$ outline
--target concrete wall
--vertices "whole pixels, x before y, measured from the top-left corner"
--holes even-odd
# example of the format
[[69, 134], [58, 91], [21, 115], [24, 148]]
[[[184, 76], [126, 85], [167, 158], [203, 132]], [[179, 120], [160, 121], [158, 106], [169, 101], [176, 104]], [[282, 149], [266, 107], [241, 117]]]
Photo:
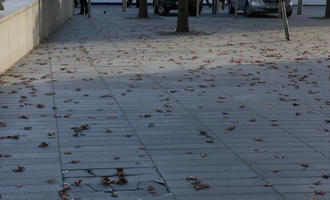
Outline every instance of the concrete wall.
[[0, 73], [3, 72], [15, 63], [46, 38], [64, 23], [73, 15], [73, 0], [36, 0], [31, 4], [7, 16], [0, 18]]

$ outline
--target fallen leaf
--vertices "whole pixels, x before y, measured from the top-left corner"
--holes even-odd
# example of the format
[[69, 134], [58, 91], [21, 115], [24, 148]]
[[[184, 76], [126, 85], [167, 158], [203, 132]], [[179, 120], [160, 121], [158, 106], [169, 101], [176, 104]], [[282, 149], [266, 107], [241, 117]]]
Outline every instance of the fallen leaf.
[[80, 185], [83, 181], [83, 179], [79, 179], [79, 180], [74, 181], [74, 183], [76, 186], [80, 186]]
[[316, 190], [314, 191], [315, 195], [321, 195], [321, 196], [325, 195], [325, 192], [321, 190]]
[[16, 140], [20, 138], [20, 135], [14, 135], [12, 136], [1, 136], [0, 139], [16, 139]]
[[151, 114], [143, 114], [139, 116], [142, 118], [148, 118], [152, 116]]
[[45, 142], [41, 142], [39, 145], [40, 148], [44, 148], [49, 146], [49, 144]]
[[329, 179], [329, 174], [327, 173], [325, 174], [324, 175], [323, 173], [322, 178], [327, 179]]
[[300, 165], [303, 167], [308, 168], [309, 167], [309, 163], [305, 162], [301, 162]]
[[4, 158], [8, 158], [12, 156], [11, 154], [0, 154], [0, 158], [3, 157]]
[[108, 119], [109, 119], [113, 120], [119, 118], [117, 116], [113, 115], [105, 117]]
[[107, 128], [105, 130], [106, 133], [112, 133], [113, 131], [111, 129]]
[[71, 127], [72, 130], [74, 130], [74, 132], [80, 132], [84, 130], [87, 130], [91, 127], [87, 124], [81, 124], [83, 125]]
[[53, 132], [50, 132], [49, 131], [48, 136], [53, 136], [57, 133]]
[[156, 192], [154, 187], [152, 186], [148, 186], [148, 190], [151, 195], [153, 196], [157, 196], [160, 194], [156, 193]]
[[252, 118], [248, 121], [252, 122], [256, 122], [256, 118]]
[[54, 179], [50, 179], [46, 181], [48, 182], [46, 183], [50, 184], [54, 184], [56, 181]]
[[264, 186], [265, 187], [272, 187], [273, 185], [269, 183], [265, 183]]
[[23, 119], [28, 119], [30, 117], [26, 115], [21, 115], [23, 116], [19, 116], [18, 118]]
[[0, 127], [6, 127], [7, 125], [7, 123], [5, 122], [0, 122]]
[[264, 152], [265, 152], [265, 150], [258, 148], [257, 148], [253, 151], [261, 153]]
[[236, 128], [233, 124], [231, 127], [230, 125], [227, 129], [227, 131], [231, 131], [235, 129]]
[[261, 138], [253, 138], [253, 140], [259, 142], [263, 142], [263, 139]]
[[37, 108], [43, 108], [46, 107], [42, 104], [37, 104]]
[[74, 164], [76, 164], [80, 162], [80, 160], [73, 160], [69, 163]]
[[188, 181], [190, 181], [193, 186], [195, 190], [201, 190], [210, 188], [210, 186], [208, 184], [202, 183], [202, 181], [197, 178], [193, 176], [190, 176], [185, 179]]
[[12, 170], [15, 172], [21, 172], [25, 171], [25, 167], [20, 165], [18, 166], [16, 166], [18, 167]]
[[117, 198], [118, 196], [118, 194], [114, 193], [113, 194], [112, 192], [111, 197]]
[[111, 181], [109, 176], [106, 176], [102, 178], [102, 183], [103, 185], [108, 186], [112, 184], [115, 184], [117, 182], [114, 180]]
[[278, 158], [285, 158], [285, 156], [280, 154], [276, 154], [275, 157]]

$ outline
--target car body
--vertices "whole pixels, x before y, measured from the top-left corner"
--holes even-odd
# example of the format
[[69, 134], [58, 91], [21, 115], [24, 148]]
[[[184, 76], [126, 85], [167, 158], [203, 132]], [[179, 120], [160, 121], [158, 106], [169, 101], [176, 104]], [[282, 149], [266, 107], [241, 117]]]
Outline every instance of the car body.
[[[278, 13], [279, 11], [279, 0], [237, 0], [238, 2], [238, 10], [242, 10], [244, 11], [246, 16], [250, 16], [255, 13]], [[287, 16], [290, 17], [293, 11], [292, 0], [284, 0], [286, 5]], [[235, 0], [229, 0], [228, 3], [228, 9], [229, 13], [234, 13], [235, 5]]]
[[[178, 9], [178, 0], [153, 0], [154, 12], [154, 13], [162, 15], [168, 15], [170, 11], [170, 10], [174, 10]], [[195, 16], [197, 11], [197, 0], [188, 0], [188, 13], [191, 15]], [[201, 12], [203, 3], [203, 0], [200, 0], [199, 13]]]

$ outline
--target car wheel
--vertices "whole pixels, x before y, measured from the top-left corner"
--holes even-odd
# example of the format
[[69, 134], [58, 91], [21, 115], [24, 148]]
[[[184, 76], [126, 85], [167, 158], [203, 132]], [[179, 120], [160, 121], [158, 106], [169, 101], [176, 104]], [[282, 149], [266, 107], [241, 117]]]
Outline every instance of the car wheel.
[[250, 8], [249, 3], [247, 3], [244, 10], [245, 16], [250, 17], [252, 16], [252, 12]]
[[163, 4], [160, 2], [158, 8], [158, 10], [159, 14], [165, 16], [169, 14], [169, 10], [165, 8]]
[[228, 13], [230, 14], [234, 14], [235, 10], [235, 9], [232, 5], [232, 1], [228, 1]]

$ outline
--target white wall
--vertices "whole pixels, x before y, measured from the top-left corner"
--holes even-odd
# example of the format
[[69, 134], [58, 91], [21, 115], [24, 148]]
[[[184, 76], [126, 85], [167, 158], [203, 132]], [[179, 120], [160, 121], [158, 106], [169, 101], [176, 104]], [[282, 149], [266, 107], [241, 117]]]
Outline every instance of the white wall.
[[16, 11], [14, 11], [7, 15], [0, 18], [0, 73], [4, 72], [7, 69], [14, 64], [53, 32], [73, 15], [73, 0], [36, 0], [31, 3]]

